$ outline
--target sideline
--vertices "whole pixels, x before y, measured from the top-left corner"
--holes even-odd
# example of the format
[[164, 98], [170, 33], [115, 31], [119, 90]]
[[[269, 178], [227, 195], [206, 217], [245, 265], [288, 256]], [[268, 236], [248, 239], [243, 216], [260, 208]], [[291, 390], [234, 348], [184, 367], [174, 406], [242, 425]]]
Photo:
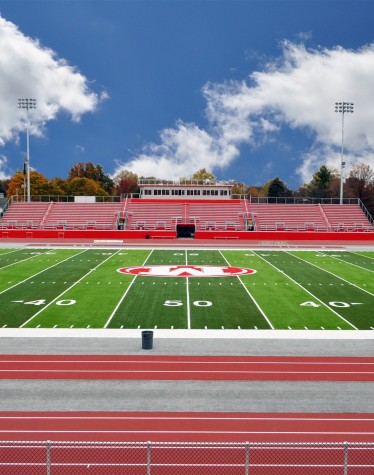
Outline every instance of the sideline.
[[[154, 338], [161, 339], [200, 339], [204, 338], [213, 339], [240, 339], [244, 340], [259, 339], [284, 339], [331, 340], [374, 340], [374, 330], [228, 330], [205, 330], [151, 329], [154, 334]], [[103, 329], [49, 328], [0, 328], [0, 338], [37, 338], [41, 337], [56, 338], [111, 338], [124, 339], [133, 338], [139, 339], [141, 336], [142, 329]]]

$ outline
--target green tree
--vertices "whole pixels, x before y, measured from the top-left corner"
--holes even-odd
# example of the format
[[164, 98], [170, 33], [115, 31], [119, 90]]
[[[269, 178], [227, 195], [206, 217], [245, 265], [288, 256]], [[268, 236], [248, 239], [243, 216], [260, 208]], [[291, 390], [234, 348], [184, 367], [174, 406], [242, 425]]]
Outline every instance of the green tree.
[[330, 185], [336, 173], [330, 169], [326, 166], [322, 165], [319, 170], [319, 171], [314, 174], [312, 180], [307, 186], [308, 196], [316, 198], [324, 198], [330, 196]]
[[292, 191], [288, 189], [286, 183], [281, 180], [277, 175], [274, 179], [270, 180], [265, 184], [261, 188], [261, 196], [267, 196], [270, 198], [276, 198], [283, 197], [292, 196]]
[[113, 194], [115, 185], [114, 186], [114, 182], [111, 177], [107, 174], [105, 174], [102, 165], [98, 164], [96, 166], [96, 177], [95, 179], [108, 194], [111, 195]]

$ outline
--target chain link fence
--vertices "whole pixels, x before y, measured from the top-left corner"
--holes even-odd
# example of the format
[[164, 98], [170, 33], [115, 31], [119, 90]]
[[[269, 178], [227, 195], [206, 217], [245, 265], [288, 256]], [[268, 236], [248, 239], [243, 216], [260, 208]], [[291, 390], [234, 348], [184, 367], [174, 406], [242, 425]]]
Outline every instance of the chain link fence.
[[105, 443], [97, 442], [24, 442], [0, 441], [0, 474], [13, 475], [235, 475], [374, 475], [374, 443], [188, 443], [130, 442]]

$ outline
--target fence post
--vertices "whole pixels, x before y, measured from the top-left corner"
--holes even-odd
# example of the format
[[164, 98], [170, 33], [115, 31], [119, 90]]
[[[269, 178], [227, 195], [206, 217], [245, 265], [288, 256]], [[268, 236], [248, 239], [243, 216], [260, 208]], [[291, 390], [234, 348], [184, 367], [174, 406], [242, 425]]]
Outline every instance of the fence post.
[[51, 475], [51, 441], [47, 440], [46, 445], [46, 473], [47, 475]]
[[147, 475], [151, 475], [151, 443], [149, 440], [147, 443]]
[[349, 444], [348, 442], [344, 442], [344, 475], [348, 475], [348, 452]]
[[249, 475], [249, 455], [250, 443], [248, 442], [246, 442], [245, 449], [245, 475]]

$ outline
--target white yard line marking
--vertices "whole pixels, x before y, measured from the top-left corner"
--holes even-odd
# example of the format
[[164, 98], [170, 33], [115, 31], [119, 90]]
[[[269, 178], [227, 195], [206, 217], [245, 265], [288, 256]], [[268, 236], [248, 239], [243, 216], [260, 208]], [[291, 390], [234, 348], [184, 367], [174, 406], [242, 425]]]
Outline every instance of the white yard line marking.
[[[244, 289], [257, 308], [260, 312], [261, 314], [267, 322], [269, 324], [270, 328], [274, 330], [274, 327], [262, 309], [256, 301], [252, 295], [239, 276], [237, 276], [237, 278]], [[227, 264], [229, 267], [230, 265], [230, 264], [228, 260], [225, 257], [219, 249], [219, 252]]]
[[298, 256], [296, 256], [288, 251], [284, 250], [285, 253], [302, 261], [322, 271], [327, 273], [344, 282], [372, 296], [374, 296], [374, 294], [360, 287], [333, 273], [308, 261]]
[[[130, 289], [135, 281], [137, 277], [136, 275], [131, 282], [121, 298], [111, 314], [108, 319], [103, 328], [107, 328], [109, 324], [113, 318], [118, 309], [126, 297]], [[142, 265], [142, 267], [145, 266], [146, 263], [153, 252], [153, 250], [150, 251], [152, 252], [150, 252]]]
[[87, 249], [84, 249], [84, 250], [65, 259], [49, 267], [48, 267], [33, 275], [2, 291], [0, 291], [0, 295], [1, 294], [25, 282], [50, 269], [64, 262], [85, 252], [87, 252]]
[[[187, 321], [187, 329], [191, 329], [191, 317], [190, 304], [189, 285], [189, 279], [190, 278], [186, 277], [186, 299]], [[188, 265], [188, 261], [187, 248], [185, 251], [185, 257], [186, 265]]]
[[330, 311], [344, 321], [355, 330], [359, 329], [356, 327], [337, 312], [330, 307], [312, 293], [309, 291], [299, 283], [297, 282], [291, 277], [283, 271], [267, 260], [259, 254], [258, 254], [254, 251], [258, 257], [259, 257], [263, 260], [268, 264], [279, 271], [281, 273], [287, 278], [291, 280], [294, 283], [319, 302]]
[[24, 262], [30, 259], [36, 258], [37, 257], [41, 257], [39, 256], [45, 254], [49, 251], [47, 250], [46, 249], [43, 253], [41, 250], [40, 254], [36, 254], [24, 259], [22, 259], [7, 265], [2, 267], [0, 267], [0, 271], [11, 266]]
[[95, 267], [89, 271], [64, 291], [61, 293], [50, 302], [32, 316], [21, 325], [20, 328], [24, 327], [27, 324], [46, 309], [47, 308], [59, 299], [71, 289], [99, 267], [108, 260], [112, 258], [114, 256], [120, 251], [118, 249], [117, 251], [101, 262]]
[[368, 258], [366, 259], [374, 260], [374, 257], [371, 257], [366, 255], [361, 252], [346, 251], [352, 254], [357, 255], [361, 257]]
[[[327, 254], [327, 256], [344, 263], [358, 268], [369, 272], [374, 272], [374, 270], [368, 269], [357, 264], [355, 264], [351, 262], [345, 260], [335, 256], [336, 255], [333, 255]], [[354, 256], [354, 253], [350, 253], [353, 254]]]

